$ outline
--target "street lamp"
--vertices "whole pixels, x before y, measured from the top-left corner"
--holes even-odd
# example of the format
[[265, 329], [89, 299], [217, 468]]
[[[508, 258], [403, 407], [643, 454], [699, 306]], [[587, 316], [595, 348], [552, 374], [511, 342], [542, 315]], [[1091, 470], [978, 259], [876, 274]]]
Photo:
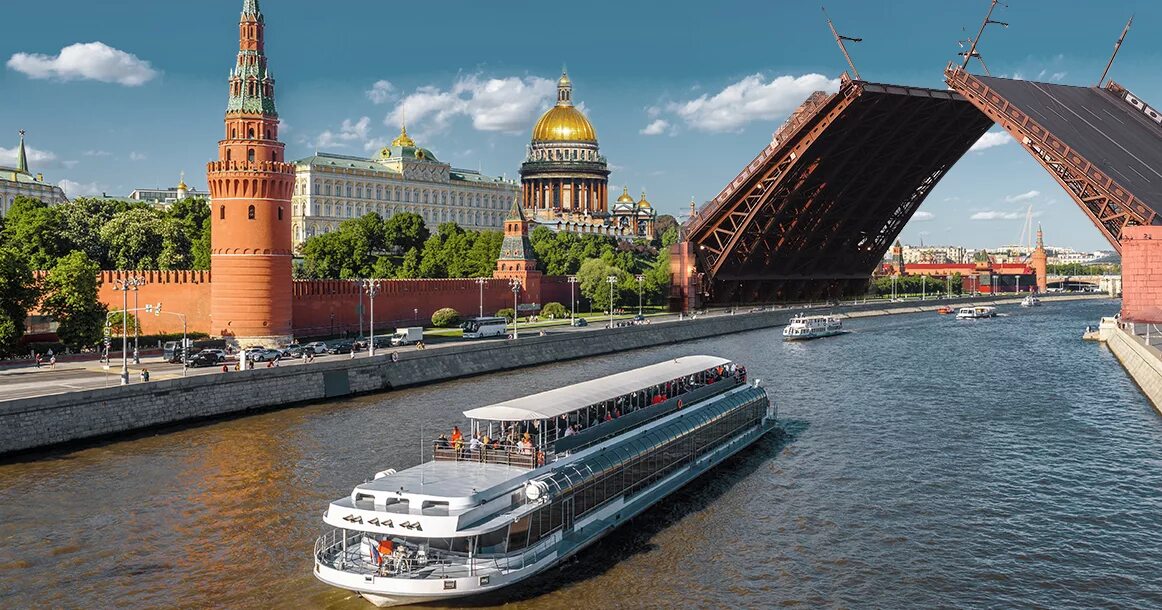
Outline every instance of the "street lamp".
[[642, 305], [642, 299], [643, 289], [644, 275], [639, 274], [635, 277], [639, 285], [639, 311], [638, 315], [642, 316], [643, 312]]
[[162, 302], [155, 305], [147, 304], [144, 309], [148, 313], [152, 313], [156, 316], [160, 316], [163, 313], [170, 315], [175, 315], [181, 318], [183, 326], [183, 333], [181, 357], [183, 366], [182, 375], [185, 376], [188, 368], [188, 345], [187, 320], [186, 315], [175, 312], [162, 312]]
[[129, 385], [127, 335], [126, 325], [128, 322], [128, 306], [127, 299], [129, 290], [136, 290], [138, 286], [144, 283], [144, 279], [136, 276], [124, 278], [119, 278], [114, 280], [115, 285], [114, 290], [123, 291], [122, 330], [122, 337], [123, 341], [122, 352], [122, 368], [120, 376], [120, 385]]
[[609, 308], [610, 322], [609, 327], [611, 330], [614, 326], [614, 287], [617, 281], [617, 278], [614, 274], [607, 277], [607, 281], [610, 286], [610, 301]]
[[374, 315], [374, 299], [379, 294], [381, 287], [379, 280], [365, 279], [362, 285], [368, 296], [370, 305], [369, 346], [369, 355], [375, 357], [375, 346]]
[[512, 279], [510, 282], [510, 286], [514, 297], [513, 320], [513, 339], [518, 338], [518, 323], [517, 319], [518, 317], [517, 313], [518, 309], [518, 298], [521, 288], [521, 282], [517, 279]]
[[578, 278], [575, 276], [568, 276], [568, 282], [570, 285], [570, 295], [571, 307], [570, 322], [573, 327], [575, 320], [575, 307], [576, 301], [574, 295], [574, 287], [578, 282]]
[[478, 316], [483, 319], [483, 289], [485, 284], [487, 280], [483, 278], [479, 278], [475, 280], [479, 287], [479, 312]]
[[[134, 324], [134, 329], [135, 335], [133, 356], [134, 364], [140, 364], [138, 344], [139, 332], [139, 326], [135, 312]], [[139, 308], [138, 299], [138, 287], [146, 282], [143, 277], [134, 277], [135, 282], [132, 285], [132, 289], [134, 293], [134, 311], [136, 312]]]

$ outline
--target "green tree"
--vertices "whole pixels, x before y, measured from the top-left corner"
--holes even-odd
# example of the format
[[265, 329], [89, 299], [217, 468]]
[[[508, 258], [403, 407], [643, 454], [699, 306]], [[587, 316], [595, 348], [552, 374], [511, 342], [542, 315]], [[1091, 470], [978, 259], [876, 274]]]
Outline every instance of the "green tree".
[[189, 254], [186, 258], [186, 263], [190, 269], [209, 269], [210, 263], [210, 251], [211, 211], [207, 200], [199, 197], [190, 197], [176, 202], [168, 209], [167, 214], [174, 222], [181, 235], [181, 243], [167, 244], [171, 251], [185, 245], [188, 249]]
[[622, 293], [625, 287], [632, 284], [636, 290], [636, 282], [632, 275], [602, 259], [590, 259], [581, 264], [577, 274], [579, 279], [581, 292], [590, 302], [593, 310], [608, 311], [611, 304], [611, 291], [608, 277], [613, 275], [616, 279], [612, 289], [612, 303], [614, 307], [624, 306], [622, 299]]
[[[155, 209], [147, 207], [133, 207], [117, 214], [108, 222], [103, 225], [100, 231], [101, 240], [108, 253], [109, 261], [116, 269], [160, 269], [159, 262], [164, 247], [165, 235], [171, 234], [163, 213]], [[166, 262], [172, 262], [178, 258], [171, 252], [167, 254]]]
[[109, 268], [113, 266], [108, 259], [107, 251], [101, 239], [100, 231], [103, 225], [112, 219], [115, 215], [128, 209], [129, 204], [121, 200], [98, 198], [85, 198], [81, 197], [57, 206], [63, 219], [62, 235], [78, 249], [84, 251], [87, 256], [102, 268]]
[[444, 328], [454, 326], [460, 322], [461, 316], [459, 312], [452, 308], [442, 308], [437, 310], [432, 314], [431, 321], [433, 327]]
[[679, 238], [679, 234], [677, 226], [670, 226], [661, 236], [661, 245], [663, 249], [668, 249], [675, 244], [678, 243]]
[[20, 254], [31, 269], [38, 270], [46, 270], [52, 267], [61, 256], [74, 249], [74, 245], [65, 238], [63, 233], [64, 223], [59, 209], [54, 206], [49, 206], [37, 199], [18, 195], [9, 209], [6, 220], [2, 237], [5, 244]]
[[9, 247], [0, 246], [0, 354], [9, 355], [14, 354], [18, 347], [18, 342], [25, 330], [25, 321], [29, 311], [39, 299], [39, 290], [28, 261], [19, 251]]
[[394, 248], [396, 252], [405, 253], [414, 248], [420, 250], [431, 235], [420, 215], [408, 212], [403, 212], [391, 216], [384, 224], [384, 239], [387, 246]]
[[414, 279], [420, 277], [420, 254], [417, 248], [413, 247], [407, 251], [401, 264], [397, 269], [396, 277], [403, 279]]
[[569, 318], [569, 310], [560, 303], [558, 302], [551, 302], [544, 305], [541, 310], [539, 315], [556, 319]]
[[496, 317], [504, 317], [511, 323], [515, 316], [515, 309], [506, 307], [501, 309], [496, 312]]
[[136, 326], [138, 334], [140, 334], [139, 319], [132, 313], [126, 313], [118, 311], [108, 315], [111, 336], [118, 337], [125, 335], [133, 335]]
[[57, 334], [61, 342], [71, 347], [82, 348], [94, 346], [102, 340], [102, 328], [105, 322], [107, 307], [98, 300], [98, 278], [99, 266], [82, 251], [74, 251], [59, 260], [46, 276], [42, 285], [43, 299], [41, 306], [42, 312], [53, 317], [58, 324]]

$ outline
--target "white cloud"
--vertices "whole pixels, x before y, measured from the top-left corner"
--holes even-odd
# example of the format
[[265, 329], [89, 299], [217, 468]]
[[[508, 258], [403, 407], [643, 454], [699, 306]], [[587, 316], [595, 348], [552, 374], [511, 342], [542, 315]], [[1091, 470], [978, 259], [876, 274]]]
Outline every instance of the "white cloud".
[[372, 85], [371, 89], [367, 90], [364, 94], [375, 104], [382, 104], [395, 98], [395, 88], [393, 84], [386, 80], [379, 80]]
[[[1016, 212], [994, 211], [990, 210], [975, 213], [970, 216], [971, 220], [985, 221], [1004, 220], [1013, 220], [1024, 219], [1027, 213], [1023, 212]], [[1039, 217], [1043, 213], [1039, 211], [1032, 214], [1033, 217]]]
[[355, 142], [364, 143], [368, 141], [370, 133], [370, 120], [369, 116], [364, 116], [353, 122], [351, 119], [345, 119], [342, 123], [338, 132], [328, 130], [321, 133], [315, 140], [315, 146], [320, 149], [325, 148], [343, 147]]
[[141, 153], [134, 151], [129, 154], [129, 159], [133, 161], [141, 161], [146, 159], [148, 157], [143, 153]]
[[[26, 157], [30, 165], [38, 163], [50, 162], [56, 160], [56, 155], [51, 152], [41, 150], [26, 146]], [[8, 148], [0, 147], [0, 164], [12, 167], [16, 165], [17, 159], [18, 147]]]
[[88, 150], [81, 153], [85, 156], [96, 157], [104, 157], [111, 156], [110, 152], [102, 150]]
[[927, 211], [916, 211], [910, 220], [920, 222], [925, 222], [933, 220], [936, 216], [932, 213]]
[[1064, 79], [1068, 72], [1060, 71], [1059, 72], [1055, 72], [1051, 75], [1050, 80], [1054, 82], [1058, 82]]
[[660, 135], [665, 133], [669, 130], [671, 126], [669, 122], [663, 119], [656, 119], [650, 123], [644, 128], [639, 131], [640, 134], [649, 136]]
[[461, 116], [469, 117], [474, 128], [481, 131], [494, 131], [518, 133], [528, 129], [536, 115], [555, 94], [555, 81], [537, 77], [482, 78], [478, 73], [459, 77], [449, 90], [444, 90], [434, 86], [423, 86], [403, 98], [392, 113], [386, 117], [384, 123], [392, 128], [398, 126], [405, 115], [409, 124], [425, 124], [433, 131], [442, 131], [449, 127], [452, 120]]
[[1005, 131], [989, 131], [982, 135], [981, 138], [970, 147], [969, 151], [980, 151], [1010, 143], [1012, 139]]
[[58, 184], [70, 198], [81, 196], [92, 196], [99, 195], [103, 192], [96, 182], [86, 183], [81, 183], [66, 179], [59, 181]]
[[130, 86], [139, 86], [153, 79], [158, 73], [149, 62], [100, 42], [75, 43], [65, 47], [55, 56], [33, 53], [15, 53], [7, 62], [8, 67], [35, 79], [57, 79], [62, 81], [81, 80], [93, 80]]
[[1005, 197], [1005, 201], [1011, 203], [1025, 201], [1033, 199], [1039, 196], [1040, 192], [1036, 190], [1031, 190], [1024, 193]]
[[65, 160], [60, 163], [67, 169], [72, 169], [79, 164], [79, 160]]
[[690, 127], [709, 132], [727, 132], [738, 131], [748, 122], [759, 120], [773, 120], [785, 117], [815, 91], [835, 92], [839, 86], [839, 79], [830, 79], [820, 74], [812, 73], [796, 77], [787, 75], [776, 77], [768, 81], [760, 74], [754, 74], [728, 86], [712, 96], [705, 94], [685, 102], [672, 102], [666, 105], [666, 110], [677, 115]]

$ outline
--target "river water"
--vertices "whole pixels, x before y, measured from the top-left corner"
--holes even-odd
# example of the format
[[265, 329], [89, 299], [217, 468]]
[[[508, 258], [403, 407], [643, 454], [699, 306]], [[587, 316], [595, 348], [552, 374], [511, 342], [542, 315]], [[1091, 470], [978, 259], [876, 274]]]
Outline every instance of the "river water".
[[784, 434], [770, 436], [564, 565], [494, 598], [468, 602], [527, 608], [636, 607], [1159, 607], [1162, 603], [1162, 422], [1104, 346], [1079, 341], [1080, 329], [1117, 309], [1111, 301], [1048, 304], [1035, 309], [1001, 308], [1009, 317], [963, 323], [934, 313], [852, 320], [849, 335], [806, 343], [783, 344], [777, 328], [232, 419], [63, 452], [30, 456], [0, 466], [0, 607], [372, 608], [366, 602], [314, 580], [310, 554], [327, 503], [382, 468], [411, 466], [419, 460], [420, 438], [448, 428], [469, 408], [689, 353], [717, 354], [744, 362], [779, 405]]

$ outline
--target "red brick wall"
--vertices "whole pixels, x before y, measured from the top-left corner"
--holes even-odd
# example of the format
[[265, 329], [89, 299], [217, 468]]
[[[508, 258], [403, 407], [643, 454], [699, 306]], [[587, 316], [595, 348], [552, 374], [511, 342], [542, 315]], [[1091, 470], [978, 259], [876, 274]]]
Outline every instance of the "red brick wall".
[[1122, 317], [1127, 320], [1156, 323], [1162, 322], [1162, 226], [1132, 226], [1123, 228], [1122, 237]]
[[[163, 312], [183, 313], [187, 319], [189, 332], [210, 332], [210, 273], [206, 271], [101, 271], [100, 276], [101, 284], [97, 298], [111, 310], [120, 310], [123, 306], [123, 293], [116, 289], [114, 280], [132, 275], [143, 277], [147, 282], [138, 288], [137, 295], [138, 307], [161, 303]], [[141, 311], [136, 313], [143, 334], [167, 333], [182, 333], [182, 321], [180, 317], [164, 313], [158, 316]], [[134, 290], [128, 292], [128, 305], [131, 310], [134, 306]]]

